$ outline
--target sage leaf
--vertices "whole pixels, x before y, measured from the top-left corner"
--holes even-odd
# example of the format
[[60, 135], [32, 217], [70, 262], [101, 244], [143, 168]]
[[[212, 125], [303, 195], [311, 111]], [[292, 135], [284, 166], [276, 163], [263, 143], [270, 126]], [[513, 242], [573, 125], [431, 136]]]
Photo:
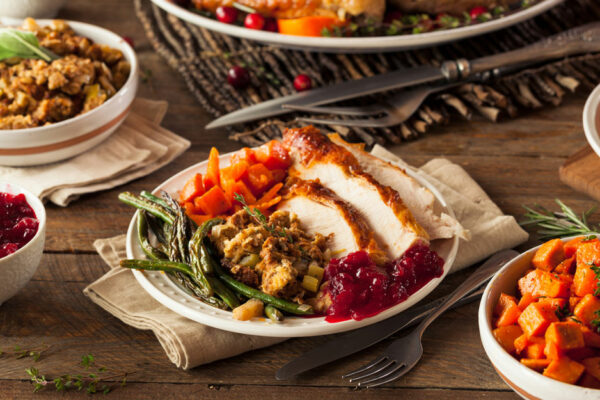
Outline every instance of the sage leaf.
[[0, 28], [0, 60], [3, 60], [16, 57], [21, 58], [30, 58], [41, 59], [47, 62], [50, 62], [59, 57], [50, 51], [41, 47], [35, 34], [10, 28]]

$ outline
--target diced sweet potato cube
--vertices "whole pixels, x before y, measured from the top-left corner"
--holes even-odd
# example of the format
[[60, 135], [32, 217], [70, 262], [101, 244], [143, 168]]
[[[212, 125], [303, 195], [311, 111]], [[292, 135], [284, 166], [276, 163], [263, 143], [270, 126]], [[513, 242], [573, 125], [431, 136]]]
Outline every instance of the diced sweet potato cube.
[[566, 383], [573, 384], [579, 379], [585, 370], [585, 366], [566, 357], [562, 357], [551, 362], [548, 367], [544, 370], [543, 375]]
[[522, 335], [515, 339], [514, 344], [515, 351], [517, 354], [521, 354], [527, 347], [530, 343], [526, 334], [522, 334]]
[[600, 389], [600, 380], [599, 380], [595, 378], [590, 374], [586, 372], [585, 371], [583, 375], [581, 378], [578, 382], [578, 385], [584, 387], [595, 389]]
[[529, 343], [525, 350], [525, 357], [532, 359], [540, 359], [545, 358], [544, 352], [546, 343], [544, 339], [539, 337], [529, 337]]
[[247, 185], [255, 196], [258, 197], [265, 191], [274, 183], [271, 172], [262, 163], [258, 163], [253, 165], [248, 168], [248, 175], [246, 181]]
[[569, 299], [569, 308], [571, 312], [573, 312], [575, 307], [581, 299], [581, 297], [575, 296], [571, 296]]
[[522, 330], [529, 336], [537, 336], [543, 334], [547, 327], [553, 322], [557, 322], [558, 319], [551, 307], [543, 303], [531, 303], [521, 314], [518, 319], [518, 323]]
[[200, 209], [205, 213], [203, 214], [219, 215], [224, 213], [231, 208], [231, 203], [223, 191], [219, 186], [214, 186], [201, 196], [195, 198], [194, 203], [195, 206]]
[[574, 256], [576, 252], [580, 242], [584, 240], [585, 236], [581, 236], [573, 239], [567, 242], [564, 246], [565, 257], [569, 257]]
[[600, 266], [600, 243], [598, 240], [582, 242], [579, 245], [576, 253], [577, 265], [573, 281], [573, 289], [576, 296], [584, 296], [587, 294], [594, 294], [594, 293], [598, 287], [598, 280], [595, 272], [596, 266]]
[[583, 335], [584, 341], [586, 346], [597, 348], [600, 348], [600, 335], [596, 332], [588, 327], [584, 325], [581, 325], [581, 330]]
[[573, 312], [574, 316], [585, 325], [590, 326], [593, 320], [598, 319], [596, 312], [600, 310], [600, 300], [591, 294], [586, 294], [577, 304]]
[[546, 341], [545, 346], [543, 352], [545, 357], [552, 360], [560, 358], [564, 356], [565, 355], [565, 351], [559, 348], [557, 344], [554, 342], [550, 342]]
[[543, 371], [550, 364], [551, 360], [547, 359], [536, 359], [522, 358], [520, 361], [521, 363], [530, 368], [539, 372]]
[[534, 298], [547, 297], [555, 298], [556, 297], [569, 298], [570, 284], [565, 282], [556, 274], [538, 269], [535, 269], [523, 277], [518, 282], [518, 286], [522, 296], [528, 295]]
[[572, 256], [562, 261], [554, 270], [554, 272], [561, 274], [571, 274], [576, 264], [575, 262], [575, 258], [576, 257]]
[[515, 349], [514, 342], [517, 337], [521, 336], [523, 332], [518, 325], [512, 325], [508, 326], [504, 326], [494, 329], [492, 333], [496, 339], [505, 350], [510, 353], [514, 353]]
[[566, 322], [554, 322], [550, 324], [545, 333], [545, 338], [546, 342], [554, 342], [562, 350], [569, 350], [584, 347], [585, 344], [582, 331], [577, 324]]
[[539, 303], [547, 304], [552, 310], [556, 313], [557, 310], [565, 308], [567, 304], [567, 299], [563, 298], [539, 298]]
[[600, 357], [593, 357], [591, 358], [587, 358], [581, 361], [581, 363], [585, 366], [586, 370], [586, 372], [593, 376], [595, 378], [600, 380]]
[[580, 362], [581, 360], [592, 357], [596, 357], [598, 355], [598, 351], [595, 350], [589, 347], [583, 347], [575, 349], [565, 351], [565, 355], [573, 360]]
[[521, 312], [517, 304], [516, 299], [512, 296], [502, 293], [495, 308], [495, 312], [498, 317], [496, 322], [496, 326], [506, 326], [515, 324]]
[[180, 193], [179, 198], [180, 203], [192, 202], [194, 198], [203, 194], [204, 190], [202, 175], [197, 172], [193, 177], [188, 180], [182, 189]]
[[565, 259], [563, 244], [560, 239], [554, 239], [548, 241], [541, 245], [534, 255], [532, 261], [532, 265], [540, 269], [547, 271], [551, 271]]

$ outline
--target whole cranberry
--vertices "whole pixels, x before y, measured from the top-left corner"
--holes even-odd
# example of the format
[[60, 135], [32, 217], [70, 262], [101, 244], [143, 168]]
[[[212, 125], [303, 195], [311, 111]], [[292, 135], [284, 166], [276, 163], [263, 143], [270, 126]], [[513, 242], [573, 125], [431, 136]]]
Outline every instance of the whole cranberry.
[[483, 6], [476, 6], [471, 9], [469, 13], [471, 19], [476, 19], [481, 15], [488, 12], [487, 8]]
[[257, 13], [249, 13], [251, 14], [247, 14], [244, 20], [244, 26], [249, 29], [262, 30], [265, 25], [265, 18], [261, 15]]
[[237, 19], [238, 15], [238, 11], [234, 7], [222, 6], [221, 6], [216, 9], [216, 16], [219, 21], [225, 23], [230, 24], [234, 23]]
[[312, 87], [312, 83], [311, 79], [308, 75], [302, 74], [298, 74], [295, 78], [293, 82], [295, 89], [299, 92], [311, 89]]
[[279, 32], [277, 21], [273, 18], [266, 18], [263, 30], [271, 32]]
[[126, 42], [133, 48], [135, 47], [134, 42], [132, 38], [128, 36], [123, 36], [122, 39]]
[[248, 85], [250, 81], [250, 77], [248, 71], [244, 67], [238, 66], [234, 66], [228, 70], [227, 76], [227, 80], [229, 84], [238, 89], [244, 88]]

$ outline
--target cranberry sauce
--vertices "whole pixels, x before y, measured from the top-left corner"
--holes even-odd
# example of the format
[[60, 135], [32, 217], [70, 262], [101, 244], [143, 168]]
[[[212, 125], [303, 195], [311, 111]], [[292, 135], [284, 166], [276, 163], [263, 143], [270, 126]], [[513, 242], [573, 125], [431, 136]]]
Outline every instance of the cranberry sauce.
[[25, 196], [21, 194], [16, 195], [0, 192], [0, 258], [1, 258], [13, 253], [30, 241], [34, 237], [37, 232], [39, 224], [34, 211], [27, 202]]
[[337, 322], [349, 319], [359, 320], [375, 315], [384, 310], [405, 300], [431, 280], [442, 275], [444, 260], [426, 245], [415, 245], [408, 250], [399, 258], [379, 268], [370, 258], [366, 252], [362, 251], [351, 253], [341, 259], [332, 259], [325, 269], [324, 279], [329, 281], [327, 291], [331, 298], [332, 302], [326, 313], [326, 322]]

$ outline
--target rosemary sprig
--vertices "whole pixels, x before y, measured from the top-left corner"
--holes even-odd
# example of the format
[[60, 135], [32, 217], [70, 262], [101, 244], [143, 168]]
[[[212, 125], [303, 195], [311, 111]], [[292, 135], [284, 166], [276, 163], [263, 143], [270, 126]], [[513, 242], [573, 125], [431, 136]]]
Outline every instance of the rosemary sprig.
[[596, 207], [593, 207], [583, 213], [579, 216], [559, 199], [554, 199], [562, 211], [556, 212], [550, 211], [543, 207], [537, 205], [537, 210], [526, 206], [522, 206], [528, 211], [523, 216], [527, 219], [519, 224], [523, 226], [532, 225], [537, 225], [540, 229], [536, 232], [540, 235], [540, 239], [546, 239], [576, 235], [589, 234], [600, 230], [598, 226], [589, 225], [588, 217], [595, 212]]

